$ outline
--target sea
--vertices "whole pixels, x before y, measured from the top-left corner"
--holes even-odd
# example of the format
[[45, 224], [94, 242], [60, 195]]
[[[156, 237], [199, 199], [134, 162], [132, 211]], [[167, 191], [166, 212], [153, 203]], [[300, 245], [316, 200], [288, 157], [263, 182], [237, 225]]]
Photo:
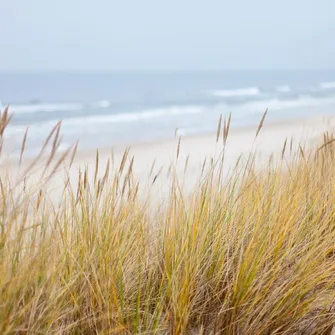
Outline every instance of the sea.
[[335, 70], [309, 71], [294, 70], [262, 71], [231, 70], [227, 71], [170, 72], [98, 73], [0, 73], [0, 93], [1, 109], [8, 105], [13, 116], [12, 121], [5, 134], [9, 149], [14, 154], [19, 152], [24, 132], [29, 127], [26, 151], [28, 155], [36, 154], [47, 135], [59, 120], [62, 120], [61, 136], [63, 141], [60, 150], [64, 150], [79, 139], [80, 149], [106, 148], [122, 144], [156, 141], [175, 137], [209, 133], [216, 130], [220, 114], [226, 116], [232, 112], [232, 127], [242, 127], [252, 125], [257, 125], [264, 112], [268, 109], [267, 121], [304, 117], [316, 114], [335, 114]]

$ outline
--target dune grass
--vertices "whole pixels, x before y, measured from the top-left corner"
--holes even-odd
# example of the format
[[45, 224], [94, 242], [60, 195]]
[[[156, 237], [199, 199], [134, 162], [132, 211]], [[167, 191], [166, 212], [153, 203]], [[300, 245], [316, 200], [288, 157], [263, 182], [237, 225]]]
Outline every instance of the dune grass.
[[[194, 192], [184, 195], [176, 177], [171, 179], [170, 196], [165, 204], [154, 211], [139, 195], [139, 186], [132, 173], [133, 162], [127, 150], [119, 167], [113, 167], [109, 160], [102, 177], [92, 170], [93, 180], [89, 182], [89, 170], [80, 171], [78, 186], [65, 181], [63, 195], [56, 207], [50, 200], [43, 187], [64, 162], [73, 162], [76, 147], [70, 148], [66, 154], [58, 155], [60, 124], [57, 124], [37, 158], [13, 179], [2, 172], [0, 181], [0, 334], [330, 334], [335, 315], [335, 153], [331, 134], [325, 134], [323, 143], [312, 149], [294, 148], [285, 142], [280, 158], [272, 160], [262, 169], [256, 169], [253, 154], [238, 163], [226, 178], [222, 178], [223, 152], [220, 160], [207, 169]], [[219, 122], [217, 140], [226, 144], [231, 118]], [[34, 168], [42, 158], [45, 169], [39, 184], [28, 182], [33, 175]], [[0, 117], [0, 142], [4, 140], [9, 118], [7, 109]], [[23, 139], [21, 161], [24, 154], [26, 134]], [[97, 154], [96, 172], [100, 164]]]

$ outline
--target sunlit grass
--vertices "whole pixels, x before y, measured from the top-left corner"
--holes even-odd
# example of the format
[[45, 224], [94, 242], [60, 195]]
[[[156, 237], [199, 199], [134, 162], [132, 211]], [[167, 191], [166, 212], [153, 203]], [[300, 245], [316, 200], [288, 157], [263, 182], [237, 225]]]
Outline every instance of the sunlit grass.
[[[261, 169], [255, 167], [253, 153], [241, 160], [229, 174], [223, 178], [224, 154], [203, 173], [195, 190], [185, 195], [180, 188], [177, 176], [171, 177], [170, 195], [165, 204], [153, 210], [139, 193], [139, 185], [132, 173], [134, 161], [127, 150], [119, 166], [114, 166], [110, 160], [103, 168], [97, 153], [94, 171], [78, 171], [78, 186], [65, 181], [63, 195], [56, 207], [49, 199], [44, 187], [65, 161], [71, 166], [77, 147], [70, 148], [66, 154], [56, 155], [61, 125], [57, 124], [38, 157], [15, 178], [2, 174], [0, 181], [0, 334], [256, 334], [329, 334], [334, 321], [335, 277], [335, 172], [334, 140], [331, 134], [325, 134], [323, 143], [317, 143], [314, 149], [293, 148], [285, 143], [280, 157], [271, 161]], [[217, 141], [227, 142], [230, 120], [219, 121]], [[39, 184], [29, 182], [37, 163], [43, 158], [44, 163]], [[0, 139], [2, 144], [9, 118], [6, 110], [0, 118]], [[20, 162], [24, 154], [26, 138], [24, 135]], [[264, 117], [255, 133], [258, 135], [264, 121]], [[101, 177], [97, 174], [98, 168], [105, 169]]]

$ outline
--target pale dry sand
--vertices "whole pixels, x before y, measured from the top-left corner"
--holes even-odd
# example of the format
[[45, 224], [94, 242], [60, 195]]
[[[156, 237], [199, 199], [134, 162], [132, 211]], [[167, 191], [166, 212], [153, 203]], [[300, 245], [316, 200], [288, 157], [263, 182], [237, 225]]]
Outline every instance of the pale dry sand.
[[[222, 151], [222, 134], [217, 144], [216, 133], [181, 138], [178, 161], [177, 157], [177, 150], [179, 138], [149, 143], [137, 143], [130, 145], [128, 163], [134, 156], [133, 174], [136, 180], [140, 181], [141, 187], [141, 192], [147, 193], [150, 188], [155, 200], [163, 200], [167, 196], [172, 175], [171, 171], [174, 171], [181, 183], [185, 192], [191, 191], [199, 180], [204, 160], [210, 161], [210, 158], [217, 159]], [[225, 158], [224, 171], [227, 172], [234, 164], [241, 155], [246, 156], [252, 151], [257, 151], [259, 165], [268, 161], [270, 154], [279, 155], [282, 150], [285, 139], [292, 140], [296, 146], [299, 142], [304, 143], [308, 146], [317, 143], [324, 131], [331, 131], [335, 129], [335, 116], [316, 116], [304, 119], [286, 120], [273, 123], [265, 123], [256, 140], [256, 127], [251, 127], [231, 129], [229, 135], [225, 152]], [[79, 169], [84, 170], [86, 165], [89, 169], [92, 178], [94, 172], [96, 151], [78, 151], [74, 163], [69, 173], [71, 183], [75, 189], [77, 182]], [[124, 151], [129, 145], [122, 145], [111, 148], [103, 148], [99, 150], [99, 176], [102, 177], [107, 160], [113, 150], [114, 164], [116, 168], [120, 165]], [[48, 187], [52, 200], [57, 202], [62, 193], [65, 173], [61, 169], [49, 182]], [[13, 172], [16, 168], [14, 162], [6, 166]], [[186, 174], [184, 169], [186, 160], [188, 161]], [[151, 175], [150, 173], [154, 160], [155, 164]], [[30, 162], [26, 160], [24, 167]], [[39, 177], [34, 178], [38, 181]], [[152, 185], [155, 178], [155, 183]]]

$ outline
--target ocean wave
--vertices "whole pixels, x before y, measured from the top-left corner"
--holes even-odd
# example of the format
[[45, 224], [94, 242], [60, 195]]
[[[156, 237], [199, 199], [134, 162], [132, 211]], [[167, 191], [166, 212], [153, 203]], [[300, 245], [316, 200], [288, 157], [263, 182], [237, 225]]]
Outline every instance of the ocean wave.
[[243, 88], [231, 90], [214, 90], [210, 93], [214, 96], [228, 98], [232, 97], [251, 96], [256, 96], [260, 94], [260, 89], [257, 87], [250, 87], [248, 88]]
[[101, 100], [96, 102], [95, 102], [90, 105], [94, 108], [107, 108], [111, 106], [111, 102], [108, 100]]
[[301, 96], [296, 99], [285, 100], [275, 99], [277, 98], [271, 99], [258, 101], [254, 101], [246, 103], [236, 107], [233, 112], [243, 112], [249, 114], [255, 114], [263, 113], [265, 109], [269, 109], [269, 111], [275, 111], [296, 108], [309, 107], [313, 107], [322, 106], [330, 104], [335, 104], [335, 97], [323, 98], [315, 98], [307, 95], [305, 96]]
[[77, 103], [43, 103], [39, 104], [30, 104], [14, 105], [10, 105], [10, 110], [15, 113], [18, 114], [30, 113], [43, 112], [47, 112], [68, 111], [75, 111], [80, 110], [84, 107], [83, 104]]
[[10, 110], [17, 114], [25, 114], [41, 112], [56, 112], [67, 111], [69, 112], [82, 110], [88, 108], [95, 108], [102, 109], [107, 108], [111, 106], [111, 102], [108, 100], [100, 100], [90, 104], [78, 103], [46, 103], [24, 104], [18, 104], [10, 105]]
[[335, 89], [335, 82], [326, 82], [319, 84], [319, 86], [320, 88], [325, 90], [330, 89]]
[[[134, 122], [147, 119], [158, 118], [166, 116], [170, 116], [192, 114], [198, 114], [204, 112], [205, 107], [199, 106], [171, 106], [171, 107], [152, 109], [131, 113], [126, 113], [103, 115], [94, 115], [78, 117], [67, 118], [63, 120], [63, 126], [72, 127], [78, 126], [85, 123], [92, 125], [111, 123], [123, 123]], [[45, 125], [50, 125], [54, 124], [59, 120], [52, 120], [42, 123]]]
[[[102, 128], [106, 131], [106, 127], [108, 127], [112, 124], [125, 123], [133, 124], [142, 120], [146, 120], [163, 118], [164, 123], [164, 117], [184, 115], [197, 114], [205, 112], [208, 108], [204, 106], [193, 106], [189, 105], [187, 106], [174, 106], [163, 108], [145, 110], [137, 112], [103, 115], [95, 115], [66, 118], [62, 120], [62, 134], [66, 135], [84, 133], [90, 134], [90, 133]], [[35, 139], [39, 138], [41, 139], [45, 137], [59, 120], [55, 119], [41, 122], [37, 122], [29, 126], [29, 137]], [[20, 125], [10, 125], [6, 130], [6, 136], [16, 139], [21, 139], [26, 129], [26, 126]]]
[[276, 87], [276, 91], [282, 93], [290, 92], [291, 91], [290, 87], [286, 85], [284, 85]]

